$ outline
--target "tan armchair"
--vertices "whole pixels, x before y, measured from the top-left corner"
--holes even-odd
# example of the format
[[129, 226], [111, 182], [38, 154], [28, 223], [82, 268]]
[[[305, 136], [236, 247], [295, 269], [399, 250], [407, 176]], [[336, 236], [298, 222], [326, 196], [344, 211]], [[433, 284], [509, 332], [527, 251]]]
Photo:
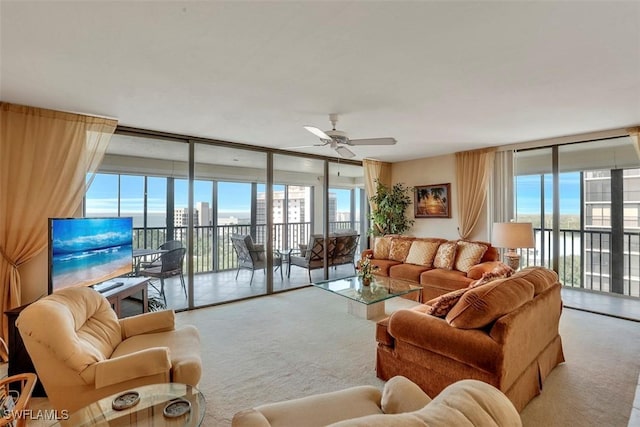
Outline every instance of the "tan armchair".
[[324, 426], [339, 427], [386, 427], [390, 426], [425, 427], [473, 426], [492, 427], [520, 427], [522, 423], [519, 415], [507, 397], [494, 387], [476, 380], [463, 380], [449, 386], [437, 396], [433, 400], [414, 383], [402, 376], [396, 376], [386, 383], [382, 392], [373, 386], [362, 386], [265, 405], [237, 413], [232, 419], [232, 427], [256, 427], [295, 426], [316, 427]]
[[152, 312], [118, 320], [107, 299], [94, 290], [83, 286], [63, 289], [35, 302], [22, 311], [16, 322], [26, 348], [52, 405], [56, 409], [72, 412], [106, 396], [142, 385], [164, 382], [177, 382], [197, 386], [201, 375], [200, 342], [198, 330], [192, 325], [175, 328], [173, 311]]

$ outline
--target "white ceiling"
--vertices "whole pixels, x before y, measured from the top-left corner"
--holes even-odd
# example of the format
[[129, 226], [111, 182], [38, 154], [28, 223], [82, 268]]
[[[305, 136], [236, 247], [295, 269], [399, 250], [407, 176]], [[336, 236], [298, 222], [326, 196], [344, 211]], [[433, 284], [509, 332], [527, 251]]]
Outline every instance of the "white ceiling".
[[[3, 101], [117, 118], [121, 125], [272, 147], [285, 148], [320, 142], [301, 127], [306, 124], [329, 130], [328, 113], [341, 113], [338, 127], [353, 138], [396, 137], [397, 146], [353, 147], [358, 159], [366, 157], [397, 161], [483, 147], [625, 127], [640, 124], [640, 2], [423, 2], [321, 1], [167, 2], [131, 1], [41, 2], [0, 0], [0, 95]], [[336, 154], [326, 146], [295, 150], [324, 155]]]

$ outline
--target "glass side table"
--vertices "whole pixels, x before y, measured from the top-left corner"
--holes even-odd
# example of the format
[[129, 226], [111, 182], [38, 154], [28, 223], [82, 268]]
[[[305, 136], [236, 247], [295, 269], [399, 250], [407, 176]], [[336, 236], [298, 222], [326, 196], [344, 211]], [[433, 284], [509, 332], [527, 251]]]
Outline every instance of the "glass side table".
[[[101, 426], [178, 426], [193, 427], [201, 425], [205, 416], [206, 402], [203, 394], [194, 387], [177, 383], [164, 383], [138, 387], [111, 395], [89, 405], [71, 414], [68, 419], [60, 421], [53, 426], [69, 426], [78, 427]], [[137, 392], [139, 397], [137, 404], [126, 409], [118, 410], [113, 409], [114, 399], [126, 392]], [[172, 409], [189, 407], [186, 413], [179, 415], [180, 411], [170, 411]], [[165, 407], [173, 403], [166, 412]], [[180, 399], [187, 400], [188, 404], [184, 403]]]

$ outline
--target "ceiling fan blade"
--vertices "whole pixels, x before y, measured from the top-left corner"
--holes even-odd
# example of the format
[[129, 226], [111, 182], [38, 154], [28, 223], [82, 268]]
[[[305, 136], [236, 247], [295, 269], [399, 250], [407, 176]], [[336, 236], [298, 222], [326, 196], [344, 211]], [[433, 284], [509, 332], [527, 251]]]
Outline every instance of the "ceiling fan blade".
[[316, 127], [310, 126], [304, 126], [304, 128], [318, 137], [322, 140], [332, 141], [331, 140], [333, 139], [323, 131]]
[[347, 148], [341, 145], [337, 145], [339, 146], [334, 147], [335, 151], [341, 156], [345, 158], [351, 158], [355, 157], [355, 154]]
[[397, 141], [393, 138], [388, 137], [386, 138], [381, 138], [359, 139], [353, 139], [349, 140], [348, 144], [353, 146], [360, 145], [395, 145]]

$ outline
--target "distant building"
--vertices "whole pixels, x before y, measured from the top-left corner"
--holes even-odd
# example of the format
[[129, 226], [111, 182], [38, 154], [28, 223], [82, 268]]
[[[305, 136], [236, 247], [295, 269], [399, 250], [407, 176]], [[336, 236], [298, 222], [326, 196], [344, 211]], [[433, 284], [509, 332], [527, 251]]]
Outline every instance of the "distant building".
[[[285, 223], [285, 211], [286, 213], [288, 223], [296, 223], [309, 222], [311, 219], [311, 210], [312, 206], [310, 197], [310, 192], [309, 187], [289, 186], [288, 191], [287, 206], [285, 210], [285, 191], [273, 191], [273, 223]], [[266, 224], [266, 194], [263, 192], [257, 194], [257, 224]], [[335, 194], [329, 192], [329, 221], [336, 221], [336, 214], [337, 202]]]
[[[179, 227], [188, 227], [188, 208], [175, 208], [174, 211], [174, 226]], [[196, 208], [193, 215], [194, 226], [199, 226], [199, 212]]]
[[211, 216], [211, 210], [208, 202], [197, 202], [196, 205], [197, 211], [196, 209], [198, 220], [198, 225], [203, 226], [208, 226], [212, 225]]

